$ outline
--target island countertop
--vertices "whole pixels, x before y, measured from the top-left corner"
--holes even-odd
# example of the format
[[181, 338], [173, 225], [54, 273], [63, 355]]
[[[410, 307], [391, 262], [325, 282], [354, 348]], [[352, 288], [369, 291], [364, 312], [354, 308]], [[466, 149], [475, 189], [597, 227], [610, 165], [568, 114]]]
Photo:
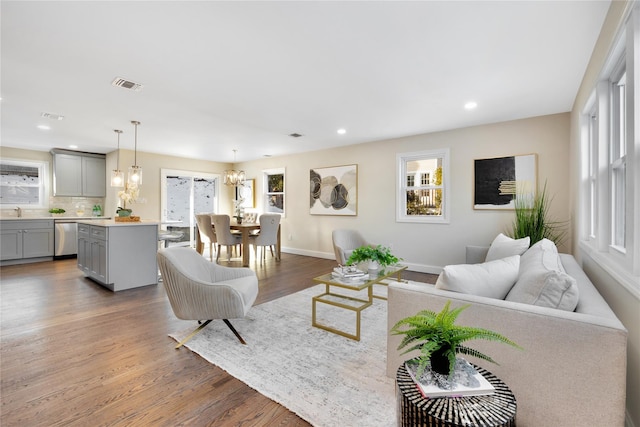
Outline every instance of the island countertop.
[[109, 227], [134, 226], [153, 226], [151, 225], [159, 226], [161, 222], [154, 220], [144, 220], [133, 222], [118, 222], [114, 220], [80, 220], [76, 222], [79, 224], [84, 224], [96, 226]]

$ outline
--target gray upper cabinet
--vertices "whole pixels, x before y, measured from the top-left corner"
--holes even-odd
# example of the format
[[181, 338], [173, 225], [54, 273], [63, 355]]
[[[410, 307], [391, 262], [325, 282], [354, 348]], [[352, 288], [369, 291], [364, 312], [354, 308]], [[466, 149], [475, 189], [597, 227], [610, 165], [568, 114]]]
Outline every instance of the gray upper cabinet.
[[105, 155], [99, 154], [75, 152], [67, 150], [53, 149], [51, 152], [53, 156], [53, 168], [54, 196], [69, 196], [102, 197], [106, 197], [106, 160]]

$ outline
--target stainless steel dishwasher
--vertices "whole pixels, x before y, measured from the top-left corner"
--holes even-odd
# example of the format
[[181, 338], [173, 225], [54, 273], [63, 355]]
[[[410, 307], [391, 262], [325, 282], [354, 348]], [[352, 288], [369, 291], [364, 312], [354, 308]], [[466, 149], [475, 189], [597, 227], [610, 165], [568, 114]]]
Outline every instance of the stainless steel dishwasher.
[[55, 234], [54, 238], [55, 246], [54, 257], [66, 257], [74, 255], [77, 255], [77, 224], [75, 220], [56, 219], [54, 222], [55, 224]]

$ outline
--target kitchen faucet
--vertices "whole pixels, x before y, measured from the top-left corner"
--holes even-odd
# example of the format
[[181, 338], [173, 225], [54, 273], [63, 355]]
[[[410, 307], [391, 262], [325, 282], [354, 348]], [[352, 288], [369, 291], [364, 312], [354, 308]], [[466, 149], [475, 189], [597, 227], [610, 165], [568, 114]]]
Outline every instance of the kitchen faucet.
[[22, 209], [19, 207], [17, 207], [14, 209], [17, 213], [17, 217], [20, 218], [22, 217]]

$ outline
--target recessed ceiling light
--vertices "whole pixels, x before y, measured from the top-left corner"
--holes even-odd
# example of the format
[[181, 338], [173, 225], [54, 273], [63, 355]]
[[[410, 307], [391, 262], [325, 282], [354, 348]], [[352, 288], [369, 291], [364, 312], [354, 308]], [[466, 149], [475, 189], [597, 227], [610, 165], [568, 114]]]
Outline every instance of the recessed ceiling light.
[[45, 112], [41, 112], [41, 117], [59, 121], [64, 119], [64, 116], [58, 114]]
[[337, 132], [338, 134], [342, 135], [346, 134], [346, 129], [342, 128], [340, 129], [338, 129]]
[[69, 145], [69, 148], [73, 149], [77, 149], [79, 147], [76, 145]]
[[49, 126], [45, 125], [38, 125], [37, 128], [41, 130], [50, 130], [51, 128]]
[[477, 102], [473, 101], [472, 101], [465, 103], [464, 108], [467, 110], [472, 110], [476, 108], [477, 106]]

